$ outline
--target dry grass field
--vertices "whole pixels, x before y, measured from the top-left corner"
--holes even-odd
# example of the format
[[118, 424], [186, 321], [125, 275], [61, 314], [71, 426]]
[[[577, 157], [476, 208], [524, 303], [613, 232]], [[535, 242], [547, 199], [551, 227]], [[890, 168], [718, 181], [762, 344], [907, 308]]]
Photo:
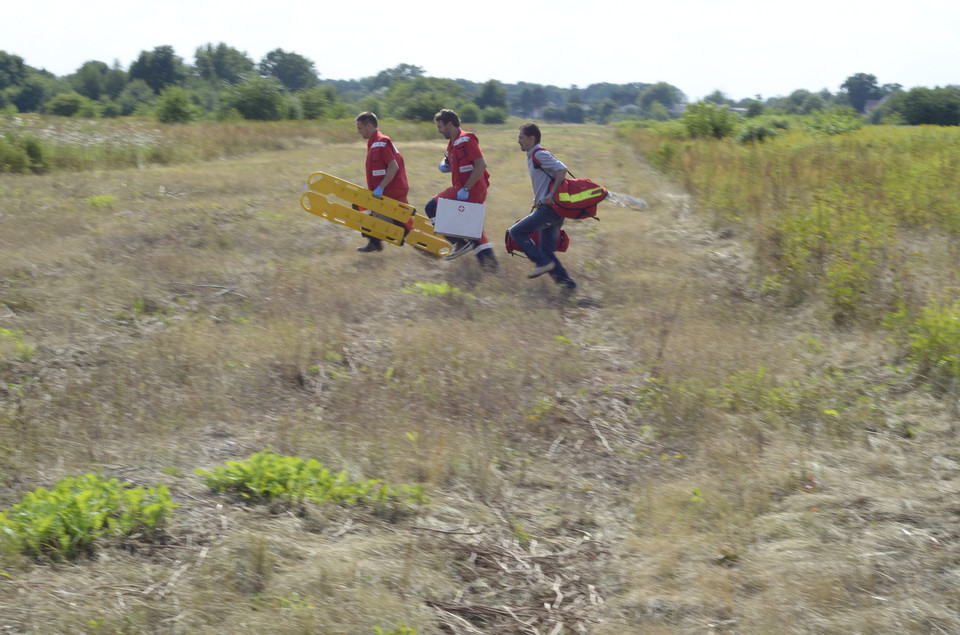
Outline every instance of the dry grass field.
[[[306, 633], [372, 635], [377, 632], [523, 634], [810, 633], [960, 633], [960, 480], [954, 408], [897, 369], [901, 352], [875, 331], [834, 325], [815, 302], [784, 309], [752, 290], [747, 237], [711, 229], [686, 194], [655, 173], [605, 126], [544, 126], [544, 142], [572, 168], [647, 206], [600, 205], [600, 222], [568, 222], [571, 250], [560, 256], [581, 288], [566, 295], [545, 277], [527, 281], [528, 261], [504, 254], [503, 233], [529, 207], [531, 191], [514, 125], [476, 126], [492, 175], [486, 226], [502, 266], [499, 274], [482, 274], [473, 256], [442, 262], [390, 244], [379, 254], [357, 254], [362, 237], [301, 210], [299, 196], [310, 172], [324, 171], [361, 184], [365, 148], [349, 121], [287, 138], [274, 149], [162, 166], [0, 175], [0, 482], [0, 510], [61, 478], [97, 472], [139, 485], [165, 484], [179, 504], [161, 539], [102, 540], [93, 555], [68, 562], [36, 561], [8, 548], [0, 551], [0, 633]], [[196, 473], [265, 450], [307, 458], [359, 478], [422, 484], [430, 501], [422, 505], [260, 504], [210, 490]], [[448, 183], [435, 167], [446, 145], [432, 127], [385, 124], [405, 157], [417, 208]]]

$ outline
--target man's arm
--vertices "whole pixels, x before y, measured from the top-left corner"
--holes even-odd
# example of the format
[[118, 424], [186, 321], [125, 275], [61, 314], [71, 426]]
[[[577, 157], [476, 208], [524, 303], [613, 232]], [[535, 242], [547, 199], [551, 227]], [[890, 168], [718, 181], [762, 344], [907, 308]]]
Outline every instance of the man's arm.
[[392, 181], [399, 170], [398, 162], [394, 159], [387, 164], [384, 178], [380, 181], [379, 187], [386, 189]]
[[472, 162], [473, 166], [473, 169], [471, 173], [463, 187], [468, 190], [472, 188], [482, 177], [487, 167], [484, 157], [480, 156]]
[[553, 176], [553, 182], [544, 202], [551, 203], [555, 202], [555, 197], [564, 179], [566, 178], [567, 172], [566, 168], [563, 168], [556, 171]]

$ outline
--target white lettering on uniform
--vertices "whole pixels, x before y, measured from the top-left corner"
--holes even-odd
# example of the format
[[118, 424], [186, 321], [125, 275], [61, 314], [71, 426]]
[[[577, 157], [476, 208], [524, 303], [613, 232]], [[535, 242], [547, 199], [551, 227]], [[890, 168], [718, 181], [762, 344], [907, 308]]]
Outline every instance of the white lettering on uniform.
[[384, 176], [386, 172], [385, 168], [384, 170], [373, 170], [372, 173], [373, 176]]
[[386, 147], [386, 142], [380, 141], [381, 142], [376, 142], [371, 145], [371, 148], [384, 147]]
[[468, 142], [471, 138], [467, 136], [463, 136], [455, 140], [453, 144], [455, 146], [459, 145], [459, 144]]
[[463, 173], [465, 172], [469, 172], [473, 171], [474, 167], [472, 164], [468, 164], [459, 167], [459, 172]]

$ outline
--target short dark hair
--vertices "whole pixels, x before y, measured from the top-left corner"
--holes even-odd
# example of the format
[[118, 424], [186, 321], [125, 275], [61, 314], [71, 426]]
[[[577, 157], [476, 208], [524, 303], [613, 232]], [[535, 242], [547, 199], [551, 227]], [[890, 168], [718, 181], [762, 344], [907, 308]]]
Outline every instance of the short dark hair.
[[366, 111], [361, 113], [356, 117], [355, 121], [358, 123], [367, 124], [372, 124], [374, 127], [378, 127], [378, 119], [374, 112]]
[[537, 143], [539, 144], [541, 140], [541, 132], [538, 126], [534, 123], [526, 123], [520, 127], [520, 132], [525, 136], [534, 137]]
[[455, 111], [448, 109], [443, 109], [435, 114], [434, 119], [435, 122], [450, 123], [459, 128], [461, 124], [459, 117]]

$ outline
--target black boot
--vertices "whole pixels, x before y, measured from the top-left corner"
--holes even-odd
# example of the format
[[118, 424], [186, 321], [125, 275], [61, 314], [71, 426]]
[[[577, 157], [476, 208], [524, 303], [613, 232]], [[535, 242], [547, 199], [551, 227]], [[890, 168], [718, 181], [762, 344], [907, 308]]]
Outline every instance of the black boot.
[[370, 237], [367, 245], [362, 246], [355, 249], [360, 252], [366, 253], [378, 251], [382, 251], [382, 241], [377, 238]]
[[493, 249], [486, 249], [477, 253], [477, 257], [482, 271], [489, 273], [496, 273], [499, 269], [497, 260], [494, 253]]

